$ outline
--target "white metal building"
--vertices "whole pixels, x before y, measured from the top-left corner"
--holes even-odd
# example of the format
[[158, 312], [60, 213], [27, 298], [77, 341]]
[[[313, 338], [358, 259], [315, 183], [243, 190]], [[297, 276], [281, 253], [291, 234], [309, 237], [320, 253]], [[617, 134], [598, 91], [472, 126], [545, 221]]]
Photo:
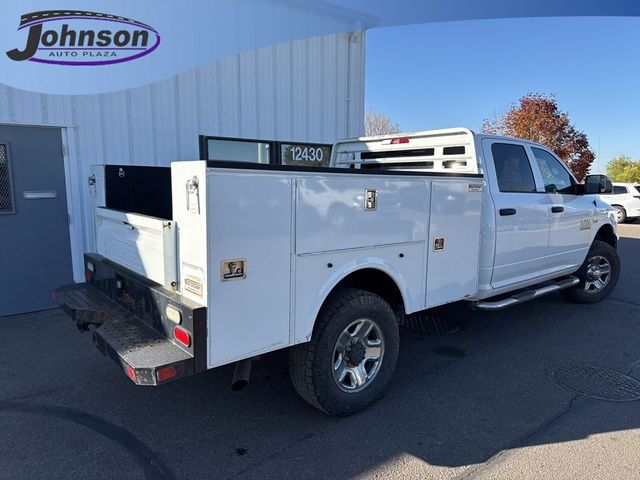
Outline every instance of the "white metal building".
[[147, 86], [119, 92], [86, 96], [61, 96], [32, 93], [0, 85], [0, 292], [0, 316], [51, 306], [48, 292], [57, 284], [83, 279], [82, 253], [93, 248], [92, 208], [87, 181], [92, 163], [166, 165], [173, 161], [200, 158], [199, 136], [246, 138], [250, 139], [326, 143], [362, 134], [364, 111], [364, 31], [301, 40], [240, 54]]

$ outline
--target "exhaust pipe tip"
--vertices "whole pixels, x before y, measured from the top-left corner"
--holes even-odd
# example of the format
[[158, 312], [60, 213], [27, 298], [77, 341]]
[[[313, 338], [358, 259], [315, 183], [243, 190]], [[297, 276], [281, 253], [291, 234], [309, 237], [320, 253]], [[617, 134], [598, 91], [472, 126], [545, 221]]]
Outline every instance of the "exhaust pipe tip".
[[231, 389], [236, 392], [244, 390], [248, 386], [251, 372], [252, 359], [250, 358], [236, 362], [234, 371], [232, 379]]
[[245, 379], [241, 379], [232, 383], [231, 387], [232, 391], [237, 392], [244, 390], [248, 385], [249, 381]]

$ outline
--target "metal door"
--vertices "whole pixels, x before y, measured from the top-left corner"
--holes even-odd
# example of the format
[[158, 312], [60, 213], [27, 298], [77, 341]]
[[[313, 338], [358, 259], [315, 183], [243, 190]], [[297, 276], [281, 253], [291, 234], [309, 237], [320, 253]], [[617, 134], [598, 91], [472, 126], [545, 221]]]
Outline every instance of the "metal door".
[[482, 144], [485, 157], [494, 159], [486, 163], [487, 171], [490, 180], [489, 184], [495, 212], [495, 258], [491, 284], [495, 289], [528, 281], [540, 275], [545, 265], [548, 247], [550, 214], [548, 200], [533, 169], [527, 152], [523, 144], [506, 140], [483, 139]]
[[563, 163], [549, 151], [540, 147], [532, 146], [530, 148], [543, 181], [551, 214], [548, 255], [548, 266], [557, 272], [577, 268], [584, 260], [590, 245], [592, 222], [592, 212], [594, 208], [594, 195], [577, 195], [577, 181]]
[[56, 286], [73, 281], [63, 158], [61, 130], [56, 128], [9, 126], [0, 126], [0, 316], [9, 315], [55, 307], [50, 294]]

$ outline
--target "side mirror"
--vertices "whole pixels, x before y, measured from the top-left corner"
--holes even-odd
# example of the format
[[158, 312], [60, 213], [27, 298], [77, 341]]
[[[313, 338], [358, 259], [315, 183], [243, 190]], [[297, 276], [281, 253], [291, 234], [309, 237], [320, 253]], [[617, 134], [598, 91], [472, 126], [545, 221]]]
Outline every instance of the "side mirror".
[[584, 190], [584, 194], [607, 194], [612, 192], [613, 188], [612, 183], [606, 175], [587, 175], [585, 179]]

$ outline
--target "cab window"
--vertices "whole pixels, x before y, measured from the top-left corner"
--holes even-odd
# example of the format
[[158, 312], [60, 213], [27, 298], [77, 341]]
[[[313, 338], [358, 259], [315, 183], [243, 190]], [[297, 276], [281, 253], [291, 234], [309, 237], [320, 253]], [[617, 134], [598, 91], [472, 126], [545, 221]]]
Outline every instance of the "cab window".
[[494, 143], [491, 147], [500, 192], [535, 192], [536, 188], [533, 173], [524, 147], [521, 145], [501, 143]]
[[623, 194], [627, 194], [628, 192], [625, 186], [613, 186], [613, 192], [611, 192], [615, 195]]
[[575, 193], [571, 176], [565, 167], [552, 155], [548, 152], [538, 148], [532, 147], [533, 153], [539, 167], [544, 183], [546, 192], [555, 193]]

